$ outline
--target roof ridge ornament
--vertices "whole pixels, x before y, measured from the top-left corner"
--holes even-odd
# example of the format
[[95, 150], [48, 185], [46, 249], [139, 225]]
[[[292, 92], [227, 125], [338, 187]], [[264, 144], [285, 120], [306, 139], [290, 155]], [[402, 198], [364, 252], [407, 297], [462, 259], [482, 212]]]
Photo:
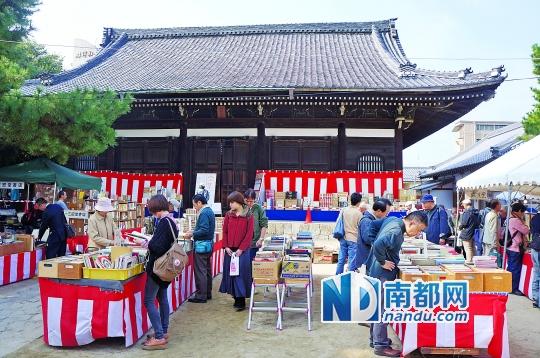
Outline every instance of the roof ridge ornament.
[[413, 64], [408, 59], [405, 64], [401, 64], [399, 65], [400, 71], [400, 77], [416, 77], [416, 70], [417, 64]]
[[463, 79], [465, 79], [467, 76], [468, 75], [473, 73], [473, 71], [471, 67], [469, 67], [462, 70], [458, 73], [458, 78]]
[[495, 78], [500, 77], [505, 70], [505, 69], [504, 65], [500, 65], [500, 66], [492, 68], [490, 75], [490, 77]]

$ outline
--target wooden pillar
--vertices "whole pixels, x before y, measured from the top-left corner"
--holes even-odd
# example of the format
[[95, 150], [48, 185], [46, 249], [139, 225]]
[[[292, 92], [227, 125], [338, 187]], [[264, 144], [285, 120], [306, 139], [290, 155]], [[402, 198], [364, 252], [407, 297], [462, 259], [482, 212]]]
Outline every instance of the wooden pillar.
[[342, 170], [346, 169], [346, 129], [345, 122], [344, 124], [343, 122], [339, 124], [338, 129], [338, 170]]
[[188, 162], [188, 158], [187, 153], [188, 155], [187, 144], [187, 124], [183, 121], [180, 128], [180, 134], [178, 142], [178, 158], [177, 169], [180, 173], [186, 170], [186, 166]]
[[395, 132], [395, 139], [394, 143], [395, 147], [395, 167], [393, 168], [386, 168], [384, 169], [391, 170], [402, 170], [403, 168], [403, 130], [401, 129], [397, 129], [396, 127]]
[[268, 155], [268, 149], [266, 141], [265, 128], [265, 123], [260, 121], [257, 127], [257, 132], [256, 149], [257, 151], [255, 167], [256, 165], [256, 170], [268, 169], [269, 164]]

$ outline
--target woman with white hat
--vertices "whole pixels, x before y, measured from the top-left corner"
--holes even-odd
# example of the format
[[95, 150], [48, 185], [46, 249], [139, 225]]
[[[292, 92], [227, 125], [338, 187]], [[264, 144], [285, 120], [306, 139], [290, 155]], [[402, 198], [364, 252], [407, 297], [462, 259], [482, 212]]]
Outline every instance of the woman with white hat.
[[113, 218], [110, 212], [114, 211], [114, 209], [109, 198], [99, 198], [95, 206], [95, 213], [88, 219], [88, 234], [89, 238], [88, 249], [100, 249], [114, 245], [116, 234], [118, 230], [115, 226]]

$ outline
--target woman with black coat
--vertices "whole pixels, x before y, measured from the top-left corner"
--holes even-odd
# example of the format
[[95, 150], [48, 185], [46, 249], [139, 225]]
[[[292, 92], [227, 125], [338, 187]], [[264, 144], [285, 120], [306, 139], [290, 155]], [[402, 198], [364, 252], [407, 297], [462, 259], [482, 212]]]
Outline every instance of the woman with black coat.
[[[166, 349], [168, 341], [169, 309], [169, 305], [167, 293], [167, 288], [170, 283], [160, 279], [153, 271], [155, 261], [169, 250], [178, 236], [178, 231], [175, 223], [168, 216], [168, 200], [162, 195], [155, 195], [148, 201], [147, 206], [152, 215], [157, 218], [158, 222], [154, 233], [151, 240], [147, 242], [149, 255], [148, 261], [146, 266], [147, 278], [145, 289], [144, 303], [155, 334], [154, 336], [149, 336], [147, 340], [143, 344], [143, 349], [148, 350], [159, 350]], [[159, 305], [159, 312], [154, 303], [157, 297]]]

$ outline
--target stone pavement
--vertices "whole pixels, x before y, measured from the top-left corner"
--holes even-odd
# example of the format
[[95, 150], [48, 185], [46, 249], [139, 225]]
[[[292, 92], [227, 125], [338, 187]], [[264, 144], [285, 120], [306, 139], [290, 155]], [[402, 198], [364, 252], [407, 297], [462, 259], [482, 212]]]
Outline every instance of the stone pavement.
[[38, 283], [37, 279], [31, 279], [0, 287], [0, 356], [3, 356], [18, 349], [43, 335], [43, 330], [41, 310], [41, 306]]

